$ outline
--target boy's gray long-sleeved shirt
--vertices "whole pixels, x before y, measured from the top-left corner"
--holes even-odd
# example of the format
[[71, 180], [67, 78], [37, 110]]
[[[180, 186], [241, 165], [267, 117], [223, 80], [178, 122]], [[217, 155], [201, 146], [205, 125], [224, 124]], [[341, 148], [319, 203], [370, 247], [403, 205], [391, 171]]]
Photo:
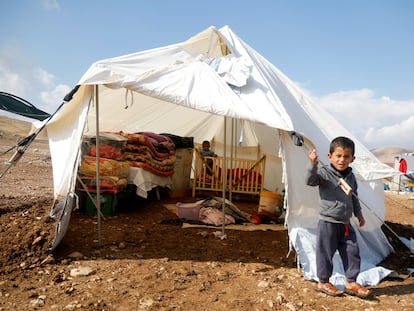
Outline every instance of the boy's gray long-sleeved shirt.
[[[357, 217], [362, 215], [359, 201], [357, 197], [357, 181], [351, 167], [348, 168], [345, 175], [342, 175], [331, 166], [323, 166], [319, 167], [317, 163], [315, 164], [309, 164], [307, 169], [306, 180], [307, 185], [312, 186], [319, 186], [320, 206], [320, 219], [331, 222], [348, 224], [353, 214]], [[343, 178], [349, 185], [355, 195], [347, 195], [341, 188], [338, 182], [339, 178]]]

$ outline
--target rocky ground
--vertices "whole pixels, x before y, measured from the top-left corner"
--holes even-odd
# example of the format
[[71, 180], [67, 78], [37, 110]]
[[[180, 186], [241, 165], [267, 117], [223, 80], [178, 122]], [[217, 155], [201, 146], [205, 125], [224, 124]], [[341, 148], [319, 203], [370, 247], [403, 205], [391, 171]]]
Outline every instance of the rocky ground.
[[[11, 168], [0, 180], [0, 310], [342, 310], [414, 310], [414, 278], [407, 274], [407, 268], [414, 268], [414, 260], [407, 249], [394, 238], [395, 252], [382, 265], [396, 270], [400, 276], [386, 279], [378, 285], [372, 286], [373, 298], [365, 301], [351, 296], [330, 297], [315, 290], [316, 283], [305, 280], [295, 264], [294, 252], [289, 253], [287, 230], [249, 232], [226, 229], [227, 239], [220, 240], [213, 234], [221, 229], [195, 228], [183, 229], [178, 219], [175, 204], [178, 200], [169, 198], [167, 192], [161, 191], [160, 202], [152, 192], [148, 200], [126, 197], [122, 209], [114, 216], [104, 217], [99, 236], [96, 216], [90, 216], [78, 211], [73, 213], [67, 235], [52, 254], [49, 250], [57, 223], [49, 217], [53, 194], [51, 169], [47, 141], [36, 140], [15, 167]], [[387, 212], [386, 219], [388, 225], [401, 236], [414, 239], [414, 201], [411, 194], [386, 193]], [[21, 123], [8, 122], [0, 125], [0, 153], [6, 150], [21, 140]], [[241, 210], [251, 214], [257, 211], [258, 201], [250, 199], [234, 202]], [[10, 158], [9, 153], [0, 157], [1, 163]], [[179, 200], [195, 201], [194, 197]], [[7, 167], [1, 165], [1, 173]]]

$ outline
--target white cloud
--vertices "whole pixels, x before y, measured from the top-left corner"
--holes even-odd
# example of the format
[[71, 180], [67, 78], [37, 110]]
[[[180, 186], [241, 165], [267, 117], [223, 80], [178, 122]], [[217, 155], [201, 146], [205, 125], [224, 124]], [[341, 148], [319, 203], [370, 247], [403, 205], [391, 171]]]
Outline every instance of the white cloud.
[[406, 101], [393, 100], [387, 97], [375, 98], [373, 90], [365, 89], [359, 90], [333, 93], [314, 100], [326, 109], [343, 125], [370, 149], [379, 147], [392, 146], [397, 146], [407, 148], [414, 148], [414, 119], [412, 111], [414, 111], [414, 100]]
[[23, 94], [25, 89], [23, 84], [18, 74], [7, 72], [1, 69], [0, 67], [0, 83], [2, 91], [5, 91], [9, 93], [16, 94]]
[[414, 116], [410, 116], [399, 123], [394, 124], [377, 128], [369, 128], [365, 136], [366, 140], [379, 146], [394, 146], [403, 147], [411, 149], [414, 149], [414, 141], [413, 137], [414, 129]]
[[27, 68], [27, 60], [15, 49], [9, 48], [5, 48], [0, 51], [0, 83], [2, 91], [8, 92], [16, 95], [22, 97], [27, 96], [27, 90], [31, 87], [27, 80], [23, 78], [24, 77], [18, 73], [21, 72], [25, 72], [24, 68]]
[[55, 78], [53, 74], [49, 73], [45, 70], [41, 68], [34, 68], [33, 71], [33, 75], [36, 79], [38, 81], [43, 85], [46, 87], [50, 87], [54, 85], [54, 82]]
[[60, 7], [60, 6], [57, 0], [41, 0], [41, 4], [44, 9], [46, 10], [50, 10], [59, 9]]
[[[41, 92], [41, 98], [46, 107], [53, 107], [57, 108], [62, 102], [65, 95], [69, 93], [71, 89], [70, 87], [66, 85], [61, 84], [56, 86], [53, 90], [49, 91], [45, 91]], [[55, 111], [49, 111], [48, 112], [52, 113]]]
[[[28, 101], [38, 108], [47, 112], [51, 113], [55, 111], [62, 101], [64, 97], [71, 89], [69, 86], [61, 84], [57, 86], [55, 76], [44, 69], [34, 66], [27, 58], [27, 57], [14, 48], [0, 48], [0, 83], [1, 91], [11, 93]], [[1, 109], [0, 113], [4, 113]]]

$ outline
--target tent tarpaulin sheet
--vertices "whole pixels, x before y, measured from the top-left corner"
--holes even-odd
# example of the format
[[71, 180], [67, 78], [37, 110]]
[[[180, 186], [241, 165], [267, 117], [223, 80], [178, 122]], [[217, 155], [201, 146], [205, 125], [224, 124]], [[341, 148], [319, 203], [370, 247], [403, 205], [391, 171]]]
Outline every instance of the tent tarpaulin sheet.
[[3, 92], [0, 92], [0, 109], [5, 111], [41, 121], [43, 121], [51, 115], [39, 109], [38, 109], [27, 101], [15, 95]]
[[[79, 157], [77, 152], [84, 132], [93, 132], [96, 127], [96, 109], [89, 109], [99, 104], [99, 128], [103, 131], [121, 131], [128, 132], [149, 131], [157, 133], [169, 133], [183, 137], [192, 136], [197, 144], [207, 139], [214, 143], [216, 153], [224, 155], [224, 150], [233, 150], [237, 153], [244, 148], [257, 148], [256, 155], [266, 155], [265, 189], [285, 191], [286, 223], [292, 243], [298, 252], [306, 250], [300, 258], [306, 278], [316, 279], [315, 272], [312, 232], [316, 227], [318, 216], [318, 193], [316, 189], [306, 186], [303, 177], [308, 158], [306, 149], [294, 145], [288, 131], [295, 131], [303, 135], [307, 144], [319, 150], [321, 154], [328, 151], [330, 141], [337, 136], [347, 136], [354, 140], [356, 147], [356, 159], [352, 165], [359, 183], [359, 194], [382, 218], [385, 214], [384, 197], [382, 179], [399, 173], [382, 163], [344, 127], [312, 100], [296, 85], [272, 64], [235, 34], [227, 25], [219, 29], [211, 27], [180, 43], [94, 62], [79, 81], [79, 88], [72, 98], [47, 125], [52, 160], [56, 205], [52, 211], [54, 215], [69, 215], [61, 210], [73, 209], [72, 205], [64, 204], [73, 192]], [[384, 239], [377, 218], [364, 209], [368, 225], [359, 230], [365, 242], [362, 258], [364, 268], [377, 264], [392, 251], [392, 247]], [[61, 226], [56, 235], [54, 246], [58, 244], [67, 229]], [[224, 133], [234, 133], [231, 141]], [[227, 119], [233, 122], [222, 122]]]

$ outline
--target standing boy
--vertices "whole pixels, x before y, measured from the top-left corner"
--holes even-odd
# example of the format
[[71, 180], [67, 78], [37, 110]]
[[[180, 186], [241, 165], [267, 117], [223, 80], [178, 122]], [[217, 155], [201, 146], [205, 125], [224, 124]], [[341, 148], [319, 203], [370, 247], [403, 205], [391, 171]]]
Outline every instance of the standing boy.
[[[319, 186], [320, 206], [320, 215], [317, 230], [316, 253], [317, 276], [319, 280], [317, 288], [322, 292], [332, 296], [338, 296], [344, 293], [329, 282], [333, 269], [333, 256], [338, 249], [343, 264], [346, 278], [345, 293], [363, 298], [370, 296], [371, 291], [355, 282], [360, 271], [360, 257], [356, 234], [350, 223], [352, 214], [357, 217], [361, 228], [365, 224], [357, 194], [357, 181], [349, 165], [354, 161], [355, 146], [353, 141], [346, 137], [338, 137], [331, 141], [328, 157], [331, 165], [318, 167], [318, 156], [315, 150], [309, 152], [310, 164], [307, 171], [306, 181], [308, 186]], [[342, 178], [351, 188], [343, 189], [338, 181]]]

